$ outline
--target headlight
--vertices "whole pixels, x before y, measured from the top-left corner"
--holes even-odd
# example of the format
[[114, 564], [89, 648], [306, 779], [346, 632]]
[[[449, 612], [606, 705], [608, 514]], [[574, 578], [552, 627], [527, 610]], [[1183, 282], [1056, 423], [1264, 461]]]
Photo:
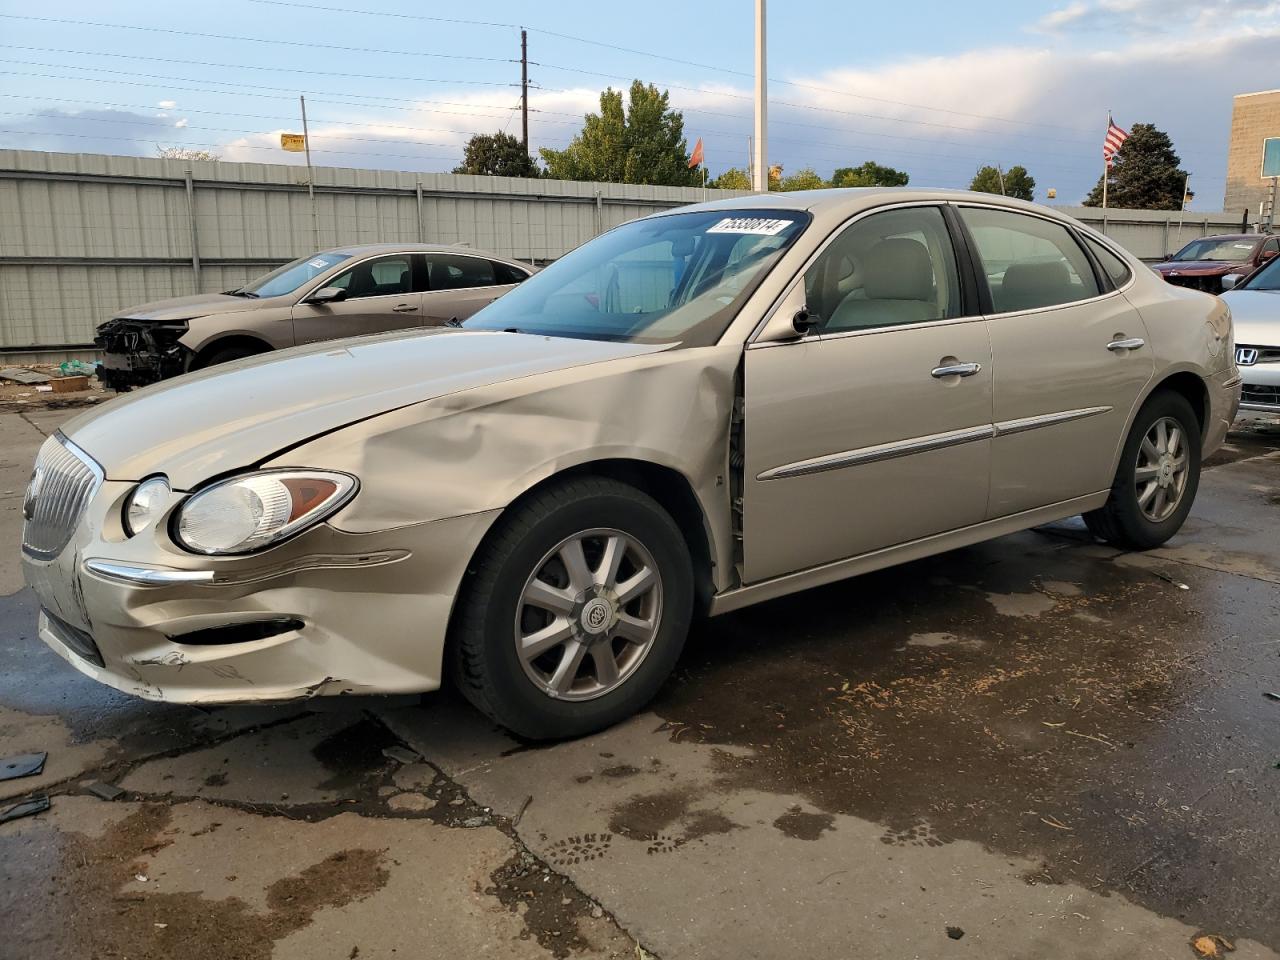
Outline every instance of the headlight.
[[276, 470], [246, 475], [217, 483], [192, 496], [178, 511], [173, 526], [173, 535], [179, 545], [194, 552], [208, 555], [249, 553], [279, 542], [318, 522], [336, 510], [354, 494], [357, 484], [354, 477], [342, 473], [305, 470]]
[[147, 479], [139, 484], [129, 496], [125, 504], [122, 521], [126, 535], [132, 537], [147, 529], [157, 521], [166, 507], [171, 491], [167, 479], [161, 475]]

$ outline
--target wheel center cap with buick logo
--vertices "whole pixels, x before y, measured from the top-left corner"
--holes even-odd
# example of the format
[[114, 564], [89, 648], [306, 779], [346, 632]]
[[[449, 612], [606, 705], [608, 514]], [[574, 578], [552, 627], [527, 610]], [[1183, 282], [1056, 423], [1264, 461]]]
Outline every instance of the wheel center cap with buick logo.
[[614, 613], [612, 604], [607, 600], [601, 597], [596, 597], [585, 603], [579, 618], [583, 630], [590, 635], [597, 635], [601, 633], [611, 625]]

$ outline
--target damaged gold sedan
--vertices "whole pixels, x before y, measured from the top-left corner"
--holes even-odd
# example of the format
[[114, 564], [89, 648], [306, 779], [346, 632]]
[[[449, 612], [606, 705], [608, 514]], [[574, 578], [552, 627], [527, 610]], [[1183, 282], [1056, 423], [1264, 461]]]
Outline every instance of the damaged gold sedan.
[[1228, 311], [1216, 298], [1165, 284], [1108, 240], [1049, 210], [998, 197], [932, 191], [820, 191], [722, 200], [628, 223], [579, 248], [457, 328], [372, 337], [287, 350], [147, 388], [70, 422], [42, 448], [24, 504], [23, 570], [40, 603], [40, 636], [83, 673], [141, 697], [191, 703], [279, 700], [321, 694], [434, 691], [447, 670], [476, 706], [517, 733], [536, 738], [584, 734], [632, 714], [653, 696], [677, 661], [691, 620], [1082, 512], [1092, 532], [1126, 548], [1154, 547], [1178, 531], [1196, 494], [1201, 456], [1219, 446], [1240, 399]]

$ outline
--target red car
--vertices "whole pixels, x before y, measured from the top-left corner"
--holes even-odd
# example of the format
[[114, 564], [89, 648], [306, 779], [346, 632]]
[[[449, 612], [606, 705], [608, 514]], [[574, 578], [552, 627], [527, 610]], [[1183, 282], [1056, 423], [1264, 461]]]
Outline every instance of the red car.
[[1257, 234], [1233, 234], [1204, 237], [1190, 242], [1169, 260], [1153, 266], [1168, 282], [1217, 294], [1223, 291], [1222, 277], [1229, 274], [1249, 275], [1260, 266], [1280, 254], [1280, 237]]

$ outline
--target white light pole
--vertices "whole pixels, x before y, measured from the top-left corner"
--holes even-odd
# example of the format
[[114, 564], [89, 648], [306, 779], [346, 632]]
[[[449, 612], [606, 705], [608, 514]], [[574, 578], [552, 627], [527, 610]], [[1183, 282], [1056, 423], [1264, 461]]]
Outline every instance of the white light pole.
[[755, 36], [755, 126], [753, 146], [753, 190], [765, 192], [769, 189], [769, 171], [767, 145], [767, 81], [766, 58], [766, 0], [755, 0], [756, 19]]

